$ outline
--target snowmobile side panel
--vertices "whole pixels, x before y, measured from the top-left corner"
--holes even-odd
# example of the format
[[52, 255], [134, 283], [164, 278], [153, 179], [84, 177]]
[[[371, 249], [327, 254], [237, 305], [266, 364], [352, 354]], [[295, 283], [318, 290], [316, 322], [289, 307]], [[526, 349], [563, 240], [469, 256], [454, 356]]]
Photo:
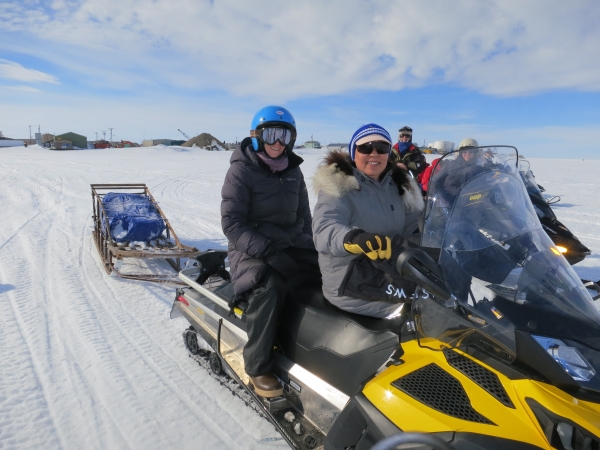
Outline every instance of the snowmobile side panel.
[[[405, 343], [404, 364], [387, 368], [365, 386], [363, 393], [368, 400], [396, 426], [406, 432], [418, 432], [437, 433], [455, 430], [476, 435], [484, 435], [490, 438], [500, 438], [540, 448], [552, 448], [545, 436], [544, 428], [528, 404], [528, 398], [543, 403], [543, 407], [560, 417], [567, 417], [583, 430], [584, 434], [599, 442], [600, 428], [600, 405], [576, 399], [567, 393], [551, 385], [525, 378], [510, 379], [502, 373], [458, 350], [447, 350], [478, 366], [474, 371], [459, 370], [460, 366], [451, 364], [445, 352], [419, 351], [418, 341]], [[481, 447], [484, 448], [522, 448], [510, 446]]]
[[298, 364], [336, 388], [348, 396], [353, 395], [360, 384], [379, 369], [387, 360], [392, 353], [399, 348], [399, 336], [402, 320], [383, 320], [360, 316], [340, 310], [325, 301], [320, 286], [299, 289], [286, 303], [283, 315], [279, 336], [283, 353]]
[[[249, 381], [244, 369], [242, 350], [247, 338], [244, 321], [234, 316], [229, 316], [223, 299], [214, 294], [209, 298], [203, 294], [209, 290], [201, 286], [202, 292], [192, 289], [179, 289], [173, 307], [188, 320], [199, 335], [212, 347], [215, 352], [219, 352], [224, 360], [224, 369], [232, 378], [239, 378], [245, 385]], [[284, 386], [285, 397], [288, 403], [287, 408], [291, 406], [322, 433], [326, 433], [348, 401], [348, 396], [299, 365], [292, 362], [283, 355], [275, 353], [275, 372]], [[182, 294], [185, 302], [177, 300]], [[230, 372], [235, 371], [235, 377]]]
[[221, 328], [221, 356], [226, 359], [228, 365], [236, 371], [244, 382], [248, 382], [248, 377], [243, 369], [243, 347], [247, 339], [244, 322], [234, 317], [229, 317], [226, 310], [216, 303], [191, 289], [184, 289], [183, 293], [188, 305], [176, 299], [173, 308], [178, 308], [204, 340], [216, 351], [217, 340], [219, 329], [219, 320], [224, 319]]
[[284, 387], [285, 396], [292, 405], [323, 433], [327, 434], [334, 422], [348, 402], [349, 397], [299, 365], [294, 363], [280, 354], [275, 354], [275, 362], [279, 371], [277, 375]]
[[369, 402], [363, 394], [359, 394], [353, 397], [341, 413], [336, 421], [327, 435], [325, 443], [325, 450], [343, 449], [354, 446], [358, 449], [361, 448], [368, 448], [380, 440], [401, 432], [401, 430], [388, 419]]
[[[325, 450], [341, 450], [353, 446], [355, 450], [368, 449], [383, 439], [390, 437], [402, 432], [399, 428], [381, 413], [362, 393], [352, 398], [327, 435], [325, 442]], [[540, 447], [526, 443], [493, 436], [463, 432], [447, 431], [443, 432], [434, 432], [430, 434], [450, 444], [454, 449], [477, 450], [530, 450], [539, 449]], [[431, 446], [423, 445], [412, 445], [410, 450], [432, 450]]]

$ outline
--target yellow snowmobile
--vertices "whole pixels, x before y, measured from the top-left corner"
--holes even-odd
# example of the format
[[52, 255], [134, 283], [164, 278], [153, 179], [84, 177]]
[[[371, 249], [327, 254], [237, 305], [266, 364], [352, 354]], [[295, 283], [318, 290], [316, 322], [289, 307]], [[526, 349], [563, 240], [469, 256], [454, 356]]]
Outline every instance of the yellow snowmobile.
[[[192, 325], [184, 333], [185, 348], [199, 361], [206, 358], [215, 375], [223, 371], [236, 380], [293, 449], [368, 449], [381, 444], [384, 449], [387, 441], [402, 433], [425, 433], [454, 449], [533, 449], [600, 450], [600, 315], [589, 292], [541, 226], [518, 171], [516, 157], [496, 153], [489, 159], [480, 151], [474, 167], [462, 173], [452, 169], [463, 151], [446, 155], [433, 177], [423, 222], [420, 248], [408, 248], [396, 261], [397, 272], [418, 285], [404, 315], [389, 321], [358, 316], [335, 308], [323, 298], [319, 286], [302, 286], [289, 300], [274, 356], [277, 366], [276, 373], [284, 387], [284, 397], [264, 400], [253, 393], [243, 369], [242, 348], [246, 338], [243, 305], [234, 307], [230, 316], [231, 286], [225, 273], [225, 252], [209, 251], [198, 257], [198, 266], [182, 270], [180, 277], [190, 287], [177, 290], [171, 317], [183, 315]], [[442, 448], [416, 442], [406, 449]]]

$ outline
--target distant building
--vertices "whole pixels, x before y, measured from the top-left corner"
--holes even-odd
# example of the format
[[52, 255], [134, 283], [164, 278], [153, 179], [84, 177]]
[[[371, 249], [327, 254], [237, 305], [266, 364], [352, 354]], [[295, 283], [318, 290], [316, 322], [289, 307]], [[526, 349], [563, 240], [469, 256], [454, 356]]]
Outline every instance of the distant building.
[[55, 136], [52, 134], [48, 133], [44, 133], [41, 137], [42, 141], [42, 145], [44, 145], [49, 142], [54, 141]]
[[17, 147], [24, 146], [24, 141], [22, 140], [13, 139], [5, 137], [0, 137], [0, 147]]
[[306, 141], [304, 144], [304, 148], [311, 148], [320, 149], [321, 147], [321, 146], [320, 142], [312, 140], [310, 141]]
[[184, 141], [168, 139], [156, 139], [154, 140], [143, 140], [142, 146], [145, 147], [160, 145], [180, 145], [187, 141]]
[[428, 147], [437, 150], [437, 153], [444, 154], [453, 151], [455, 146], [454, 142], [446, 141], [436, 141], [434, 142], [429, 144]]
[[97, 140], [99, 141], [95, 141], [92, 148], [99, 149], [111, 148], [111, 143], [105, 140]]
[[327, 145], [327, 149], [330, 151], [338, 151], [343, 150], [347, 151], [348, 149], [349, 144], [347, 143], [331, 143]]
[[[72, 150], [74, 147], [72, 142], [64, 139], [59, 139], [54, 141], [50, 147], [51, 149], [58, 150]], [[82, 147], [87, 149], [87, 141], [86, 143], [86, 147]]]
[[72, 132], [68, 132], [60, 135], [58, 135], [54, 138], [55, 142], [66, 140], [71, 142], [73, 147], [77, 147], [83, 149], [87, 149], [87, 137]]

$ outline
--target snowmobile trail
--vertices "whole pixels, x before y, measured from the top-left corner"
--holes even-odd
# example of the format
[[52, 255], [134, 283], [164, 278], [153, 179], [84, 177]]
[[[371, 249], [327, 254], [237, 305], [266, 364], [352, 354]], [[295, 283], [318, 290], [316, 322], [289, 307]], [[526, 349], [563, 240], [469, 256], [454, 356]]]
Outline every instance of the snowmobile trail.
[[[0, 375], [0, 442], [10, 447], [16, 447], [22, 445], [34, 447], [46, 445], [59, 448], [64, 448], [64, 443], [56, 430], [54, 416], [45, 413], [48, 409], [48, 400], [42, 387], [39, 370], [44, 370], [36, 364], [32, 349], [32, 341], [26, 337], [27, 326], [18, 311], [15, 291], [2, 294], [8, 299], [9, 308], [3, 307], [0, 317], [0, 325], [2, 332], [0, 347], [4, 358]], [[3, 279], [6, 275], [0, 266], [0, 275]], [[32, 420], [32, 409], [36, 412]], [[1, 300], [6, 307], [6, 300]]]
[[222, 445], [224, 444], [229, 448], [241, 448], [230, 439], [224, 430], [214, 423], [211, 418], [196, 405], [192, 403], [162, 371], [158, 366], [146, 353], [138, 344], [139, 338], [134, 340], [129, 335], [116, 317], [109, 309], [103, 298], [98, 292], [90, 280], [85, 263], [83, 260], [84, 249], [82, 246], [80, 254], [80, 260], [83, 271], [86, 287], [93, 294], [95, 298], [102, 307], [106, 315], [119, 330], [119, 332], [137, 354], [146, 364], [177, 397], [182, 401], [189, 411], [195, 415], [200, 421], [219, 437]]
[[[113, 284], [119, 286], [133, 283], [115, 279], [116, 283], [111, 283], [113, 279], [107, 280], [106, 286], [110, 292], [109, 296], [100, 293], [92, 281], [94, 277], [88, 271], [89, 266], [96, 265], [97, 261], [89, 265], [88, 257], [92, 256], [90, 252], [95, 249], [88, 235], [81, 240], [87, 240], [88, 244], [80, 249], [80, 264], [83, 270], [86, 287], [94, 296], [114, 325], [118, 328], [120, 333], [130, 346], [145, 363], [152, 372], [158, 376], [163, 384], [182, 402], [184, 407], [192, 414], [209, 430], [211, 435], [218, 437], [220, 441], [215, 448], [252, 448], [247, 446], [241, 446], [231, 439], [230, 425], [236, 421], [230, 414], [223, 411], [213, 410], [213, 418], [197, 405], [212, 403], [211, 392], [201, 384], [196, 384], [192, 378], [193, 374], [180, 373], [175, 370], [174, 364], [179, 364], [160, 347], [160, 343], [154, 341], [151, 333], [138, 323], [126, 307], [127, 299], [119, 299], [118, 292], [113, 288]], [[187, 386], [196, 390], [195, 395], [191, 396], [178, 386]], [[157, 286], [152, 286], [164, 296], [166, 288]], [[169, 308], [169, 304], [163, 304], [161, 309]], [[141, 300], [151, 302], [153, 298], [145, 298]], [[83, 234], [88, 230], [84, 227]], [[215, 403], [214, 407], [219, 408]]]

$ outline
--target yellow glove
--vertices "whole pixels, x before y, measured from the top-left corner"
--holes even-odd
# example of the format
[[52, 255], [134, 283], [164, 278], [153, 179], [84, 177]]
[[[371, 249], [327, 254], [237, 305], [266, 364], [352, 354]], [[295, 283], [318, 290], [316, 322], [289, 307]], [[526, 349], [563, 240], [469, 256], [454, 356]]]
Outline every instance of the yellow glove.
[[392, 256], [391, 240], [388, 236], [380, 235], [382, 234], [369, 233], [359, 229], [356, 229], [349, 232], [344, 239], [344, 247], [347, 252], [354, 254], [359, 254], [363, 253], [372, 260], [383, 259], [388, 259]]

